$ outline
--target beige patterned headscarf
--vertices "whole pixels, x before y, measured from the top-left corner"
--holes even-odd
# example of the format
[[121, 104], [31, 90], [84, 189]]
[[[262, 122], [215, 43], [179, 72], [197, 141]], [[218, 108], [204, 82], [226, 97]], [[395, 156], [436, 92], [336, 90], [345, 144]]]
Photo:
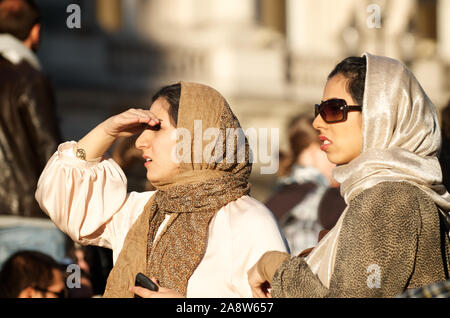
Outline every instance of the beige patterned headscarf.
[[[363, 145], [361, 154], [349, 163], [334, 168], [333, 173], [334, 178], [341, 184], [341, 192], [347, 204], [356, 196], [363, 191], [385, 181], [404, 181], [412, 183], [430, 196], [439, 207], [448, 213], [450, 209], [450, 195], [442, 183], [442, 175], [437, 156], [441, 146], [441, 136], [437, 113], [436, 109], [412, 73], [399, 61], [385, 57], [376, 56], [366, 53], [367, 64], [365, 88], [362, 111], [362, 125]], [[328, 287], [333, 271], [339, 234], [346, 211], [344, 211], [334, 228], [323, 238], [306, 260], [313, 272], [317, 274], [324, 285]]]
[[[187, 162], [181, 162], [179, 173], [173, 177], [153, 184], [158, 190], [145, 207], [144, 211], [128, 233], [122, 250], [108, 280], [105, 297], [133, 297], [128, 289], [134, 282], [134, 277], [139, 271], [150, 277], [156, 277], [162, 286], [186, 295], [188, 281], [204, 255], [206, 248], [209, 223], [221, 207], [249, 193], [250, 187], [248, 181], [251, 171], [249, 144], [243, 134], [240, 139], [233, 135], [226, 139], [226, 134], [236, 132], [240, 125], [226, 101], [216, 90], [201, 84], [181, 82], [181, 92], [177, 128], [183, 128], [190, 132], [192, 147]], [[198, 160], [196, 148], [202, 142], [201, 152], [203, 156], [205, 148], [211, 155], [209, 160]], [[217, 128], [223, 133], [209, 138], [203, 138], [205, 131], [209, 128]], [[156, 234], [167, 214], [170, 218], [164, 229], [155, 240]], [[234, 161], [229, 161], [216, 155], [223, 151], [225, 155], [232, 151]], [[197, 124], [193, 121], [201, 121], [201, 127]]]

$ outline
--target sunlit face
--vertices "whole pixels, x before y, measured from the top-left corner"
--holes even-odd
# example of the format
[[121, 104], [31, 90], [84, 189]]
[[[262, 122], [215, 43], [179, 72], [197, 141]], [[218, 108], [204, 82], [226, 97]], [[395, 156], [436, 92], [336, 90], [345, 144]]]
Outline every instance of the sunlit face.
[[45, 298], [56, 298], [58, 297], [58, 293], [62, 292], [64, 290], [65, 286], [64, 280], [61, 271], [54, 269], [53, 272], [53, 282], [51, 285], [47, 287], [47, 292], [45, 292]]
[[30, 286], [21, 291], [17, 296], [17, 298], [53, 298], [66, 297], [66, 287], [64, 279], [62, 272], [58, 269], [54, 268], [52, 271], [53, 276], [52, 283], [47, 287]]
[[[329, 161], [339, 165], [348, 163], [360, 155], [363, 141], [362, 134], [362, 113], [358, 111], [348, 112], [347, 121], [328, 124], [322, 118], [320, 114], [316, 117], [313, 123], [313, 127], [319, 131], [322, 143], [321, 148], [327, 155]], [[347, 80], [343, 75], [339, 74], [328, 80], [324, 90], [322, 102], [334, 98], [345, 99], [348, 105], [357, 105], [346, 88]]]
[[179, 169], [179, 164], [174, 161], [172, 157], [172, 152], [176, 144], [176, 140], [171, 138], [172, 134], [176, 129], [176, 127], [172, 125], [168, 111], [170, 106], [166, 99], [162, 98], [159, 98], [151, 105], [150, 110], [160, 121], [160, 125], [153, 127], [148, 126], [136, 140], [136, 147], [143, 151], [143, 155], [144, 159], [151, 159], [151, 161], [146, 161], [145, 166], [147, 169], [147, 179], [151, 182], [160, 182], [178, 173]]

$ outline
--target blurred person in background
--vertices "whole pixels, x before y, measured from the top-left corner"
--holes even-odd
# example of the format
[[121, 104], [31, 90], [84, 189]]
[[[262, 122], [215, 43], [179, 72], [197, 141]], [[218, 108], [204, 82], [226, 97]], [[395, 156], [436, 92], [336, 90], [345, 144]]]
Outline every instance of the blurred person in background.
[[77, 243], [75, 243], [72, 249], [70, 249], [68, 253], [73, 263], [78, 265], [81, 271], [81, 281], [82, 289], [69, 289], [71, 299], [72, 298], [85, 298], [95, 296], [103, 295], [106, 285], [107, 278], [113, 266], [112, 253], [111, 249], [95, 246], [83, 246]]
[[40, 11], [32, 0], [1, 0], [0, 5], [0, 171], [0, 266], [6, 258], [16, 251], [24, 249], [42, 251], [61, 261], [65, 254], [65, 237], [40, 209], [34, 197], [37, 181], [48, 159], [55, 151], [60, 138], [55, 114], [53, 94], [48, 79], [42, 74], [40, 64], [35, 54], [40, 42]]
[[450, 187], [450, 99], [447, 105], [441, 112], [441, 121], [442, 141], [442, 145], [440, 154], [439, 159], [441, 165], [443, 177], [443, 183], [449, 191]]
[[[345, 203], [339, 192], [338, 184], [332, 177], [331, 172], [335, 164], [330, 163], [325, 154], [320, 148], [320, 142], [318, 132], [312, 127], [313, 117], [301, 114], [292, 119], [288, 127], [288, 134], [290, 149], [290, 153], [280, 153], [280, 160], [279, 179], [276, 192], [269, 198], [265, 204], [275, 215], [286, 237], [292, 255], [296, 255], [306, 249], [314, 246], [317, 242], [320, 231], [325, 228], [321, 223], [319, 217], [319, 207], [322, 206], [322, 219], [326, 220], [328, 229], [334, 225], [328, 220], [337, 220], [345, 207]], [[326, 193], [326, 202], [322, 202]]]
[[59, 265], [51, 256], [35, 251], [19, 251], [10, 256], [5, 262], [0, 272], [0, 298], [63, 298], [67, 297], [67, 290], [65, 284], [64, 277]]
[[319, 223], [324, 230], [323, 234], [332, 229], [338, 220], [340, 216], [345, 209], [346, 205], [345, 201], [340, 192], [340, 188], [338, 182], [333, 182], [330, 187], [327, 188], [320, 201], [318, 209], [318, 219]]
[[[442, 142], [441, 151], [439, 155], [439, 161], [441, 166], [443, 178], [443, 183], [447, 190], [447, 192], [450, 188], [450, 99], [448, 104], [441, 112], [441, 124]], [[450, 236], [450, 215], [448, 214], [444, 216], [445, 219], [443, 220], [445, 227], [446, 225], [448, 235]]]

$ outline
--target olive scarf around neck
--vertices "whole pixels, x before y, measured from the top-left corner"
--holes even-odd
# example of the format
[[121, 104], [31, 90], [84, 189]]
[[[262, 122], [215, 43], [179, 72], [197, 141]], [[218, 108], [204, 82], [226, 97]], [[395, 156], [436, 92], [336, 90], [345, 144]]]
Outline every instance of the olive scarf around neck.
[[[197, 145], [200, 141], [202, 158], [198, 161], [198, 147], [189, 147], [190, 151], [185, 152], [179, 168], [179, 173], [169, 179], [153, 184], [157, 190], [127, 234], [123, 247], [108, 278], [104, 297], [126, 298], [135, 296], [128, 289], [134, 285], [135, 276], [139, 272], [157, 278], [161, 286], [172, 289], [186, 296], [189, 279], [201, 261], [206, 251], [210, 222], [221, 208], [229, 203], [249, 194], [250, 188], [248, 181], [251, 172], [250, 151], [247, 139], [242, 135], [233, 136], [230, 144], [229, 132], [242, 131], [238, 120], [234, 115], [225, 99], [213, 88], [201, 84], [181, 82], [181, 91], [177, 127], [189, 132], [191, 145]], [[211, 135], [214, 139], [203, 138], [209, 128], [216, 128], [217, 134]], [[163, 221], [169, 218], [160, 234], [158, 231]], [[204, 152], [210, 154], [205, 159]]]

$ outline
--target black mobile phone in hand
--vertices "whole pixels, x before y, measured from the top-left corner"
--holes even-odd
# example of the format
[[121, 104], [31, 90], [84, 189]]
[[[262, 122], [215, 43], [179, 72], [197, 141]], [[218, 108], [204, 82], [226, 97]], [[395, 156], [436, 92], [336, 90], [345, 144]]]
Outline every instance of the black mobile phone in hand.
[[135, 282], [135, 286], [138, 286], [143, 287], [152, 291], [158, 291], [159, 288], [158, 287], [153, 281], [142, 273], [138, 273], [136, 276]]

